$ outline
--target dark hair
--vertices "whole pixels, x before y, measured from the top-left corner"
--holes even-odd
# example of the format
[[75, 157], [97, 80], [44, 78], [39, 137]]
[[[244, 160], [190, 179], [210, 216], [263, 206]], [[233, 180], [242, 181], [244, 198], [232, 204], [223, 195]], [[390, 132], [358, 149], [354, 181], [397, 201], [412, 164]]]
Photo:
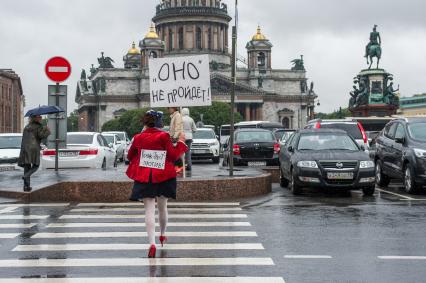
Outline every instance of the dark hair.
[[157, 118], [153, 114], [149, 113], [146, 113], [142, 119], [143, 125], [148, 127], [151, 128], [155, 127]]

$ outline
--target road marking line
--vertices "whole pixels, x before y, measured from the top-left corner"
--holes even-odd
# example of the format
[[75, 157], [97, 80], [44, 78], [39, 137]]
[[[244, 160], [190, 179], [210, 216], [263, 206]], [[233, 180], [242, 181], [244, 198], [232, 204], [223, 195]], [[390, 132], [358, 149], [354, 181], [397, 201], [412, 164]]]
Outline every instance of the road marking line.
[[401, 199], [399, 200], [410, 201], [426, 201], [426, 199], [416, 199], [412, 198], [414, 199]]
[[0, 215], [0, 220], [30, 220], [45, 219], [49, 217], [49, 215]]
[[[151, 246], [148, 244], [119, 244], [115, 243], [113, 244], [68, 244], [60, 245], [62, 244], [30, 245], [18, 245], [11, 251], [94, 251], [103, 250], [107, 251], [114, 250], [147, 250]], [[263, 244], [253, 243], [242, 243], [220, 244], [200, 243], [198, 244], [168, 244], [164, 247], [159, 248], [162, 250], [264, 250]]]
[[0, 224], [0, 229], [4, 229], [17, 228], [30, 228], [38, 224], [32, 223], [28, 224]]
[[0, 214], [3, 214], [13, 212], [20, 207], [14, 206], [11, 207], [7, 207], [3, 209], [0, 210]]
[[[86, 223], [54, 223], [46, 225], [49, 228], [85, 228], [108, 227], [145, 227], [145, 223], [137, 223], [139, 222], [131, 223], [127, 222], [123, 223], [109, 223], [97, 222], [95, 223], [91, 222]], [[248, 222], [177, 222], [173, 223], [168, 223], [167, 227], [245, 227], [252, 225]], [[155, 226], [160, 226], [157, 222]]]
[[376, 190], [382, 192], [397, 196], [403, 198], [407, 200], [414, 200], [414, 198], [408, 197], [403, 195], [388, 191], [382, 189], [376, 188]]
[[106, 267], [123, 266], [127, 267], [134, 266], [244, 266], [248, 265], [253, 266], [268, 266], [275, 265], [271, 258], [234, 257], [236, 258], [99, 258], [49, 259], [44, 258], [38, 259], [10, 260], [0, 260], [0, 267], [17, 267], [19, 268], [32, 267], [36, 268], [41, 267]]
[[0, 239], [11, 239], [16, 237], [20, 234], [18, 233], [0, 233]]
[[[168, 206], [238, 206], [241, 204], [238, 202], [168, 202]], [[124, 203], [80, 203], [76, 205], [79, 206], [97, 206], [95, 207], [102, 206], [108, 206], [112, 207], [117, 206], [143, 206], [143, 203], [139, 202], [126, 202]]]
[[10, 203], [8, 204], [0, 204], [0, 207], [4, 207], [14, 205], [12, 206], [23, 207], [60, 207], [67, 206], [70, 204], [68, 203], [48, 203], [50, 204], [42, 203], [33, 203], [29, 204], [21, 203]]
[[285, 255], [284, 258], [293, 259], [332, 259], [332, 256], [326, 255]]
[[1, 283], [76, 283], [115, 283], [119, 282], [132, 283], [260, 283], [258, 282], [267, 283], [286, 283], [282, 277], [125, 277], [127, 278], [120, 277], [98, 278], [91, 278], [15, 278], [0, 278]]
[[[82, 215], [76, 214], [74, 215], [64, 215], [58, 218], [61, 219], [142, 219], [146, 216], [141, 214], [133, 215], [126, 215], [122, 214], [118, 215], [111, 214], [97, 215]], [[247, 214], [175, 214], [167, 216], [170, 219], [186, 219], [219, 218], [247, 218]]]
[[[30, 238], [106, 238], [129, 237], [144, 237], [148, 236], [146, 232], [80, 232], [72, 232], [68, 233], [37, 233]], [[174, 237], [257, 237], [257, 233], [250, 231], [230, 231], [228, 232], [168, 232], [167, 235]]]
[[[123, 208], [117, 207], [119, 208], [79, 208], [70, 210], [70, 212], [142, 212], [146, 210], [143, 208]], [[187, 208], [183, 207], [175, 208], [171, 207], [173, 208], [168, 208], [168, 212], [169, 211], [177, 212], [182, 211], [207, 212], [222, 211], [242, 211], [242, 208], [238, 207], [227, 207], [221, 208], [223, 207], [203, 208]]]
[[426, 260], [426, 256], [378, 256], [379, 259], [392, 260]]

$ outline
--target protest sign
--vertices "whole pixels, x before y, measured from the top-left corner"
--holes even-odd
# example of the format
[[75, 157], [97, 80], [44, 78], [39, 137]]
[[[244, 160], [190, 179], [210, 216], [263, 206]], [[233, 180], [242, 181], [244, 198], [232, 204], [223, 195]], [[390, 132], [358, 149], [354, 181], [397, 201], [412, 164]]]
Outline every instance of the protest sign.
[[149, 59], [149, 65], [150, 87], [150, 99], [151, 107], [173, 107], [196, 106], [210, 106], [212, 102], [210, 80], [209, 58], [208, 55], [200, 55], [196, 56], [174, 57]]
[[163, 169], [164, 171], [165, 165], [166, 155], [167, 155], [166, 151], [148, 150], [142, 150], [141, 153], [140, 163], [140, 167], [144, 167], [158, 169]]

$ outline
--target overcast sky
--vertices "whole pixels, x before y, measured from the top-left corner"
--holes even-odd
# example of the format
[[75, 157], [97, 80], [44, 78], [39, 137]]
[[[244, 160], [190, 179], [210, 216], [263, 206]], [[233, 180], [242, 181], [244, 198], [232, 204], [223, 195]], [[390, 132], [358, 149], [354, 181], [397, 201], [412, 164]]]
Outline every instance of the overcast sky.
[[[316, 111], [330, 112], [341, 106], [346, 107], [353, 78], [366, 64], [363, 54], [373, 25], [377, 24], [381, 34], [383, 52], [381, 66], [394, 75], [396, 85], [400, 84], [401, 96], [409, 96], [426, 91], [426, 0], [344, 0], [239, 0], [240, 29], [239, 34], [239, 54], [246, 56], [245, 44], [256, 31], [256, 26], [260, 24], [264, 33], [274, 45], [272, 55], [274, 68], [286, 69], [291, 67], [290, 61], [303, 53], [308, 79], [315, 82], [315, 90], [319, 97], [321, 105]], [[89, 70], [90, 65], [96, 63], [101, 51], [115, 60], [115, 67], [123, 67], [122, 57], [130, 47], [132, 41], [138, 42], [146, 33], [159, 0], [33, 0], [0, 0], [0, 68], [13, 68], [21, 77], [28, 108], [47, 103], [47, 86], [49, 82], [44, 73], [44, 65], [47, 59], [55, 55], [63, 56], [69, 59], [73, 68], [72, 76], [67, 82], [69, 89], [69, 109], [77, 108], [74, 102], [76, 82], [80, 75], [82, 68]], [[229, 7], [233, 16], [233, 3], [225, 0]]]

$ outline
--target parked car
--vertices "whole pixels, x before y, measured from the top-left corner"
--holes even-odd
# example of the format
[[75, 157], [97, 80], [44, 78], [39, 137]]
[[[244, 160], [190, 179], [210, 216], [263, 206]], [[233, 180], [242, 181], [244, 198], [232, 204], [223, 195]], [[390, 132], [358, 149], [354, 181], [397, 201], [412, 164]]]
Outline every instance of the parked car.
[[375, 183], [374, 162], [370, 160], [368, 155], [360, 145], [348, 134], [344, 130], [330, 129], [305, 129], [297, 131], [281, 148], [280, 155], [280, 183], [282, 187], [288, 187], [295, 195], [300, 194], [303, 187], [312, 187], [335, 188], [346, 190], [362, 189], [364, 195], [370, 195], [374, 194], [375, 188]]
[[124, 160], [124, 156], [125, 148], [127, 147], [127, 143], [123, 143], [122, 141], [117, 134], [113, 134], [103, 133], [102, 136], [107, 140], [108, 146], [112, 147], [115, 150], [116, 154], [116, 158], [121, 162], [125, 161]]
[[213, 129], [209, 128], [198, 128], [193, 135], [193, 141], [191, 149], [191, 155], [192, 159], [212, 159], [213, 163], [219, 163], [220, 159], [220, 144], [218, 138], [215, 133]]
[[280, 144], [284, 144], [289, 138], [296, 130], [285, 129], [283, 130], [276, 130], [274, 134], [277, 138], [278, 137], [277, 134], [278, 131], [281, 132], [283, 133], [278, 134], [281, 136], [278, 140]]
[[133, 142], [133, 138], [126, 146], [124, 152], [124, 161], [127, 166], [128, 164], [129, 166], [130, 162], [128, 158], [128, 152]]
[[368, 151], [369, 145], [367, 136], [365, 131], [361, 123], [357, 121], [353, 121], [345, 119], [328, 120], [314, 119], [316, 120], [311, 120], [305, 128], [308, 129], [330, 128], [331, 129], [340, 129], [345, 131], [356, 140], [357, 143], [365, 148], [366, 151]]
[[125, 145], [129, 144], [130, 140], [126, 132], [124, 131], [106, 131], [101, 133], [102, 135], [107, 134], [115, 134], [119, 137], [120, 141], [120, 143], [125, 144]]
[[237, 166], [242, 165], [255, 166], [278, 165], [278, 154], [281, 147], [270, 130], [258, 129], [238, 129], [234, 135], [234, 144], [232, 149], [230, 149], [229, 142], [229, 138], [225, 146], [224, 153], [223, 166], [229, 166], [230, 150], [233, 150], [233, 163]]
[[387, 186], [391, 179], [403, 180], [405, 191], [408, 193], [414, 193], [426, 185], [426, 118], [406, 118], [392, 121], [388, 124], [376, 140], [376, 151], [375, 155], [376, 173], [376, 183], [380, 186]]
[[[100, 133], [92, 132], [69, 132], [67, 135], [67, 145], [65, 149], [60, 149], [58, 154], [59, 156], [59, 168], [100, 168], [105, 169], [116, 165], [116, 154], [114, 149], [108, 146], [108, 142]], [[42, 151], [41, 164], [42, 168], [47, 169], [51, 169], [55, 167], [55, 155], [56, 151], [53, 149], [46, 149]]]
[[0, 134], [0, 172], [3, 171], [15, 170], [17, 168], [17, 164], [20, 153], [21, 144], [22, 138], [22, 133], [6, 133], [4, 134]]

